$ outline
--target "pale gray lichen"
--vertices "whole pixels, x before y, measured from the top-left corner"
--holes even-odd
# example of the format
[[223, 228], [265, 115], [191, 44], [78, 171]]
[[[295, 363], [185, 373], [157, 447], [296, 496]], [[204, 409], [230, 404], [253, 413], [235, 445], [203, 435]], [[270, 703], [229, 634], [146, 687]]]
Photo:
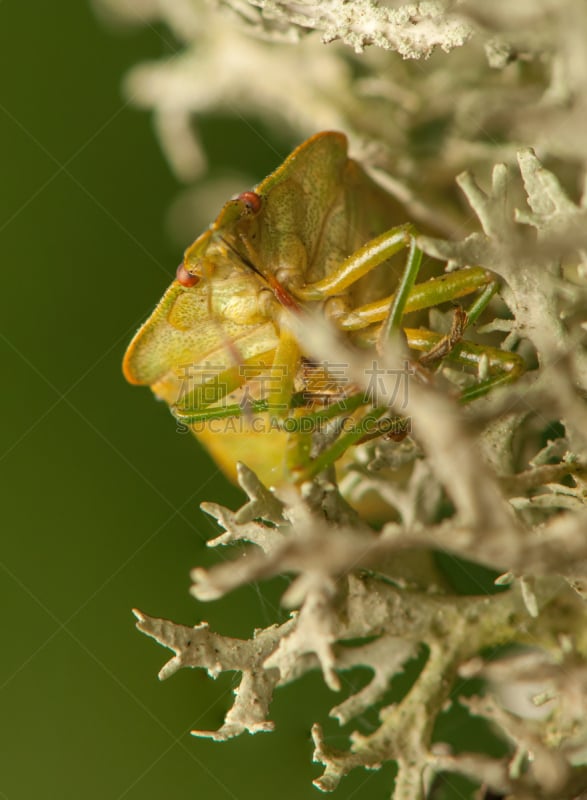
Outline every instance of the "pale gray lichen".
[[[139, 628], [176, 653], [159, 674], [164, 679], [183, 667], [205, 669], [213, 678], [225, 670], [242, 673], [235, 701], [219, 731], [196, 733], [216, 739], [271, 730], [270, 707], [275, 689], [319, 668], [330, 688], [340, 689], [343, 672], [360, 664], [374, 673], [369, 684], [338, 702], [329, 713], [343, 725], [383, 703], [391, 680], [417, 655], [425, 662], [412, 688], [392, 706], [380, 708], [378, 725], [367, 735], [357, 727], [346, 750], [330, 748], [317, 721], [314, 728], [315, 760], [325, 767], [315, 786], [327, 792], [354, 768], [376, 769], [389, 760], [397, 763], [394, 800], [424, 799], [438, 771], [458, 772], [513, 800], [572, 799], [587, 793], [587, 627], [587, 447], [586, 260], [587, 200], [576, 200], [587, 163], [587, 7], [583, 0], [405, 3], [244, 0], [99, 0], [100, 6], [137, 23], [165, 20], [182, 47], [172, 58], [133, 69], [126, 90], [137, 104], [153, 109], [161, 142], [177, 174], [189, 181], [206, 169], [197, 133], [197, 117], [221, 111], [286, 126], [300, 138], [326, 127], [344, 130], [375, 176], [437, 235], [419, 237], [423, 250], [455, 267], [481, 263], [504, 281], [492, 322], [475, 332], [502, 347], [524, 353], [532, 368], [519, 381], [461, 409], [442, 385], [411, 382], [406, 414], [413, 418], [414, 440], [362, 444], [337, 487], [330, 474], [321, 476], [297, 493], [272, 493], [243, 465], [238, 477], [250, 500], [236, 512], [210, 502], [203, 507], [225, 529], [210, 545], [245, 544], [239, 559], [192, 572], [194, 598], [209, 602], [242, 585], [286, 573], [294, 577], [282, 600], [292, 611], [289, 621], [257, 631], [250, 640], [217, 635], [203, 622], [191, 628], [137, 612]], [[434, 736], [434, 725], [451, 702], [492, 723], [506, 744], [504, 757], [455, 751]], [[500, 594], [459, 597], [433, 559], [434, 552], [472, 561], [496, 571]], [[313, 356], [345, 361], [357, 386], [365, 381], [364, 359], [319, 319], [313, 321]], [[459, 675], [484, 680], [482, 695], [456, 701], [450, 694]], [[376, 502], [385, 511], [384, 526], [377, 532], [352, 508]], [[456, 177], [482, 227], [473, 234], [471, 217], [452, 190]], [[382, 354], [382, 366], [394, 366], [397, 348]], [[511, 650], [490, 659], [487, 648], [505, 645]], [[431, 326], [443, 330], [443, 315], [430, 313]], [[560, 180], [542, 164], [555, 163]]]
[[[165, 678], [181, 667], [205, 668], [212, 677], [228, 669], [243, 673], [234, 704], [219, 731], [196, 733], [217, 739], [272, 729], [268, 711], [275, 689], [319, 667], [329, 688], [341, 690], [340, 674], [358, 664], [373, 670], [372, 682], [333, 707], [330, 714], [344, 724], [382, 700], [392, 678], [425, 647], [427, 659], [412, 689], [395, 705], [379, 709], [379, 726], [369, 734], [353, 732], [348, 751], [329, 748], [317, 721], [314, 729], [315, 759], [325, 767], [315, 786], [329, 792], [354, 768], [376, 769], [391, 759], [398, 767], [393, 796], [397, 800], [424, 798], [433, 776], [443, 770], [459, 772], [513, 798], [572, 798], [587, 787], [587, 731], [572, 699], [582, 694], [587, 666], [585, 590], [587, 578], [587, 472], [585, 466], [585, 355], [580, 334], [585, 319], [575, 308], [584, 288], [573, 283], [548, 257], [564, 239], [565, 257], [579, 261], [584, 247], [584, 231], [574, 221], [583, 214], [531, 153], [523, 152], [519, 162], [531, 212], [519, 213], [509, 199], [514, 175], [497, 166], [491, 193], [486, 196], [469, 177], [461, 181], [484, 229], [459, 243], [421, 237], [422, 248], [453, 263], [485, 262], [507, 281], [505, 296], [511, 313], [507, 339], [531, 342], [538, 364], [517, 382], [462, 410], [441, 386], [412, 380], [405, 413], [412, 418], [417, 443], [363, 445], [343, 482], [347, 498], [356, 503], [369, 494], [377, 496], [397, 517], [377, 533], [355, 513], [330, 480], [321, 476], [299, 494], [269, 492], [244, 465], [239, 465], [239, 480], [250, 500], [236, 513], [210, 502], [203, 507], [225, 530], [211, 545], [246, 543], [254, 546], [235, 560], [192, 571], [192, 593], [200, 602], [218, 598], [243, 585], [286, 573], [295, 576], [282, 601], [293, 610], [289, 621], [257, 632], [252, 640], [238, 640], [211, 633], [204, 622], [192, 628], [138, 614], [139, 628], [176, 653], [160, 674]], [[452, 687], [459, 674], [478, 675], [487, 681], [484, 695], [462, 701], [472, 714], [489, 719], [511, 745], [508, 755], [498, 759], [475, 753], [455, 753], [432, 737], [436, 720], [450, 700]], [[434, 550], [478, 562], [501, 573], [501, 594], [458, 597], [429, 557]], [[312, 355], [345, 361], [353, 382], [365, 383], [364, 357], [339, 338], [322, 319], [313, 320]], [[512, 682], [548, 699], [548, 713], [540, 718], [508, 708], [503, 699]], [[549, 427], [544, 412], [565, 420], [565, 432], [540, 446], [531, 426]], [[480, 653], [502, 645], [525, 647], [524, 652], [486, 661]], [[540, 242], [525, 241], [524, 232], [529, 223], [540, 230]], [[382, 367], [396, 364], [398, 352], [382, 353]], [[524, 439], [523, 453], [514, 456], [514, 437]], [[562, 387], [551, 383], [562, 363]], [[450, 499], [451, 513], [438, 511]]]
[[[374, 46], [396, 51], [406, 58], [428, 57], [437, 45], [447, 52], [463, 44], [472, 34], [472, 27], [456, 15], [449, 12], [443, 3], [427, 1], [400, 5], [397, 9], [369, 0], [357, 0], [351, 4], [343, 0], [322, 0], [318, 2], [289, 2], [285, 0], [251, 0], [250, 4], [260, 10], [259, 18], [255, 22], [257, 27], [275, 23], [283, 30], [311, 30], [322, 31], [322, 42], [327, 44], [339, 40], [361, 54], [366, 46]], [[238, 2], [232, 3], [223, 2], [237, 10], [244, 5]], [[246, 20], [251, 21], [251, 15], [247, 14]]]
[[[513, 165], [520, 146], [533, 146], [542, 157], [564, 161], [567, 179], [581, 173], [587, 163], [587, 62], [584, 45], [587, 35], [587, 5], [581, 0], [497, 2], [440, 0], [416, 3], [331, 0], [327, 2], [268, 0], [93, 0], [100, 10], [130, 24], [164, 23], [170, 30], [168, 46], [180, 43], [174, 55], [134, 67], [126, 80], [126, 93], [133, 103], [153, 110], [157, 132], [168, 160], [180, 178], [189, 182], [202, 177], [207, 165], [197, 129], [201, 116], [218, 113], [254, 120], [284, 131], [298, 141], [318, 130], [344, 130], [357, 153], [361, 153], [393, 191], [412, 200], [416, 215], [448, 233], [458, 233], [468, 221], [453, 193], [454, 177], [467, 168], [482, 176], [497, 160]], [[358, 54], [353, 47], [374, 44]], [[335, 40], [325, 46], [322, 37]], [[206, 184], [200, 186], [199, 202]]]

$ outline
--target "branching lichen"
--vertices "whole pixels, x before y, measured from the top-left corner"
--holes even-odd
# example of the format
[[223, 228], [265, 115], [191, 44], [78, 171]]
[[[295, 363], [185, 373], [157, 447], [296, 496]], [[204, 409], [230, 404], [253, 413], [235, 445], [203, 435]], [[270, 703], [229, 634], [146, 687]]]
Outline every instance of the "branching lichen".
[[[338, 39], [360, 53], [368, 46], [376, 46], [389, 50], [394, 50], [408, 58], [428, 57], [436, 45], [447, 51], [463, 44], [472, 34], [472, 27], [457, 16], [449, 14], [443, 3], [427, 1], [402, 5], [396, 9], [368, 0], [357, 0], [351, 4], [338, 0], [329, 0], [318, 2], [293, 3], [286, 0], [252, 0], [251, 5], [260, 9], [260, 15], [256, 20], [250, 13], [244, 18], [256, 28], [275, 30], [275, 26], [285, 31], [311, 30], [322, 31], [322, 42], [328, 44]], [[238, 11], [242, 4], [223, 1]]]
[[[379, 726], [369, 735], [354, 731], [347, 752], [326, 745], [318, 722], [314, 729], [315, 757], [326, 769], [315, 785], [322, 790], [332, 790], [356, 766], [374, 770], [390, 759], [397, 764], [395, 800], [424, 798], [427, 780], [442, 769], [460, 772], [513, 797], [572, 797], [586, 776], [587, 728], [578, 720], [571, 697], [581, 693], [587, 655], [584, 602], [587, 567], [587, 530], [584, 403], [585, 355], [581, 348], [582, 317], [576, 313], [577, 296], [584, 292], [551, 263], [563, 230], [566, 256], [579, 259], [585, 242], [576, 220], [582, 214], [532, 154], [522, 153], [519, 161], [532, 215], [519, 213], [508, 200], [514, 176], [497, 166], [491, 194], [485, 195], [469, 177], [461, 181], [484, 229], [459, 243], [421, 237], [423, 249], [456, 263], [485, 262], [507, 282], [504, 294], [511, 314], [507, 340], [531, 342], [538, 364], [523, 379], [465, 410], [457, 407], [442, 385], [411, 382], [407, 408], [419, 446], [389, 443], [362, 446], [342, 485], [353, 503], [373, 493], [398, 517], [377, 533], [356, 515], [333, 483], [323, 477], [306, 486], [300, 495], [270, 493], [245, 466], [239, 465], [239, 479], [250, 500], [236, 513], [216, 504], [203, 505], [225, 530], [211, 545], [253, 544], [239, 559], [192, 572], [192, 592], [199, 601], [215, 600], [240, 586], [286, 573], [295, 575], [282, 601], [293, 610], [290, 621], [258, 632], [250, 642], [216, 635], [203, 623], [192, 628], [138, 614], [139, 628], [176, 653], [160, 674], [165, 678], [180, 667], [205, 668], [212, 676], [229, 669], [243, 673], [234, 704], [219, 731], [197, 733], [221, 740], [246, 732], [270, 731], [269, 710], [274, 689], [318, 667], [330, 689], [341, 690], [339, 675], [356, 664], [372, 669], [372, 682], [330, 710], [342, 724], [381, 702], [392, 678], [425, 647], [428, 658], [414, 686], [399, 703], [379, 710]], [[489, 719], [512, 745], [509, 755], [498, 760], [474, 753], [453, 754], [433, 738], [435, 721], [449, 700], [456, 676], [473, 672], [488, 679], [484, 696], [467, 700], [469, 712]], [[456, 597], [429, 559], [434, 550], [483, 564], [501, 573], [502, 594]], [[363, 356], [338, 338], [323, 320], [315, 319], [311, 355], [344, 360], [354, 383], [364, 384]], [[504, 686], [514, 679], [548, 693], [548, 715], [530, 721], [503, 706]], [[538, 447], [528, 432], [545, 407], [565, 419], [565, 435]], [[521, 655], [485, 662], [480, 654], [501, 645], [531, 648], [532, 658]], [[512, 457], [514, 437], [525, 437], [524, 457]], [[539, 230], [539, 241], [526, 242], [525, 232], [529, 222]], [[561, 385], [553, 391], [551, 374], [565, 364]], [[392, 365], [398, 353], [382, 353], [382, 366]], [[452, 513], [438, 514], [449, 497]]]
[[[587, 61], [583, 44], [587, 37], [587, 8], [582, 0], [557, 0], [556, 4], [522, 0], [515, 3], [441, 0], [416, 3], [330, 0], [324, 2], [273, 0], [94, 0], [98, 8], [127, 23], [144, 24], [163, 21], [171, 31], [168, 44], [177, 39], [181, 46], [173, 56], [134, 67], [126, 82], [127, 95], [135, 104], [153, 110], [160, 142], [176, 174], [188, 183], [205, 172], [205, 158], [198, 135], [198, 120], [204, 115], [219, 113], [263, 120], [265, 124], [288, 132], [290, 140], [299, 141], [318, 130], [343, 130], [393, 192], [412, 200], [413, 211], [436, 227], [455, 234], [468, 221], [453, 194], [454, 177], [467, 168], [481, 174], [499, 160], [512, 165], [521, 146], [533, 146], [542, 156], [561, 160], [577, 175], [587, 162]], [[353, 49], [370, 44], [364, 52], [354, 53]], [[333, 43], [324, 45], [324, 35]]]
[[[138, 614], [140, 629], [177, 653], [160, 674], [165, 678], [181, 667], [205, 668], [213, 676], [224, 670], [239, 670], [243, 676], [234, 704], [219, 732], [196, 732], [220, 740], [241, 733], [269, 730], [268, 711], [274, 689], [320, 666], [332, 688], [340, 689], [336, 674], [359, 664], [373, 669], [373, 681], [332, 709], [331, 715], [344, 724], [382, 699], [392, 678], [425, 645], [430, 654], [413, 688], [400, 703], [380, 710], [380, 725], [370, 735], [352, 734], [350, 751], [334, 751], [324, 743], [319, 725], [314, 726], [315, 758], [326, 767], [316, 784], [320, 789], [333, 790], [344, 775], [358, 766], [374, 770], [389, 759], [398, 762], [395, 798], [423, 798], [423, 774], [446, 768], [489, 780], [495, 791], [531, 790], [535, 797], [563, 796], [565, 784], [576, 781], [577, 725], [574, 738], [564, 738], [570, 715], [578, 715], [565, 691], [579, 688], [563, 681], [570, 663], [582, 664], [586, 644], [583, 603], [556, 577], [537, 577], [533, 583], [533, 600], [539, 613], [530, 615], [521, 582], [514, 583], [508, 591], [494, 596], [460, 597], [440, 591], [421, 591], [391, 582], [381, 572], [385, 556], [400, 558], [412, 540], [347, 530], [334, 519], [326, 527], [323, 519], [305, 509], [305, 521], [280, 531], [264, 522], [269, 538], [279, 539], [276, 547], [195, 574], [194, 594], [201, 599], [219, 595], [243, 583], [287, 571], [298, 575], [286, 595], [300, 608], [287, 623], [258, 632], [252, 640], [236, 640], [210, 633], [205, 623], [192, 628]], [[544, 759], [515, 776], [510, 758], [494, 761], [472, 754], [450, 757], [431, 741], [435, 720], [450, 697], [453, 681], [459, 675], [485, 672], [496, 695], [504, 683], [513, 680], [553, 687], [550, 701], [558, 711], [530, 728], [521, 718], [517, 723], [525, 733], [515, 739], [527, 759], [535, 756], [538, 745], [558, 769], [543, 781]], [[516, 642], [531, 647], [536, 656], [510, 669], [511, 659], [494, 660], [486, 668], [479, 654], [482, 649]], [[491, 719], [511, 738], [512, 714], [500, 712], [491, 692], [469, 704], [474, 713]], [[239, 523], [223, 508], [214, 511], [229, 529], [232, 541], [252, 539], [248, 523]], [[375, 637], [366, 644], [342, 646], [345, 641]], [[251, 474], [242, 468], [243, 483], [251, 489]], [[579, 687], [585, 672], [584, 666], [577, 673]]]
[[[328, 746], [318, 720], [314, 728], [315, 759], [324, 769], [315, 786], [329, 792], [354, 768], [377, 769], [388, 760], [397, 763], [394, 800], [425, 798], [437, 772], [458, 772], [513, 800], [577, 798], [587, 792], [587, 626], [587, 504], [586, 199], [575, 200], [587, 165], [587, 7], [582, 0], [486, 4], [479, 0], [405, 3], [232, 0], [208, 4], [194, 0], [99, 0], [101, 5], [132, 21], [165, 20], [182, 46], [169, 60], [136, 67], [127, 80], [127, 91], [137, 104], [153, 109], [162, 145], [178, 175], [189, 182], [206, 168], [197, 133], [198, 116], [227, 111], [289, 128], [300, 138], [319, 129], [344, 129], [374, 176], [398, 197], [431, 234], [418, 239], [425, 252], [453, 267], [481, 264], [503, 281], [492, 322], [474, 332], [482, 341], [523, 354], [530, 368], [520, 380], [462, 408], [437, 374], [435, 382], [411, 381], [407, 404], [396, 411], [412, 418], [413, 438], [403, 442], [377, 441], [361, 445], [338, 478], [323, 474], [297, 492], [272, 493], [242, 464], [238, 478], [249, 499], [236, 513], [213, 502], [203, 506], [223, 529], [212, 546], [239, 545], [239, 559], [192, 571], [192, 593], [198, 601], [212, 601], [245, 584], [287, 573], [294, 577], [283, 598], [291, 619], [256, 632], [250, 640], [217, 635], [203, 622], [191, 628], [136, 612], [140, 629], [176, 654], [159, 673], [162, 679], [185, 667], [242, 674], [234, 703], [219, 731], [195, 733], [217, 739], [271, 730], [270, 707], [275, 690], [318, 668], [330, 688], [341, 691], [341, 674], [357, 665], [371, 669], [371, 682], [338, 702], [329, 713], [342, 724], [352, 723], [366, 710], [378, 708], [378, 725], [366, 735], [357, 725], [346, 750]], [[490, 723], [502, 738], [504, 756], [452, 751], [434, 728], [448, 705], [457, 702]], [[322, 318], [313, 320], [312, 357], [343, 362], [354, 385], [365, 387], [364, 355], [336, 336]], [[457, 595], [438, 563], [438, 553], [495, 570], [495, 594]], [[391, 681], [418, 656], [424, 663], [411, 689], [393, 705], [384, 706]], [[480, 679], [480, 695], [453, 700], [454, 682], [463, 677]], [[380, 356], [384, 371], [406, 356], [397, 342]], [[374, 507], [382, 525], [373, 528], [354, 509]], [[453, 190], [456, 176], [481, 229]], [[443, 331], [443, 314], [430, 312], [430, 327]]]

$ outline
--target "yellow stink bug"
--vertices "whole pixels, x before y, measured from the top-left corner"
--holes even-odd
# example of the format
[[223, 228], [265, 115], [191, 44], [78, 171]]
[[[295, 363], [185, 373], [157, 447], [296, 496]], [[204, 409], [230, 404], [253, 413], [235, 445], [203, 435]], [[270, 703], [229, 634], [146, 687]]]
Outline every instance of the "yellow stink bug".
[[[360, 414], [378, 404], [350, 385], [342, 364], [316, 363], [306, 354], [303, 343], [284, 322], [287, 315], [302, 315], [306, 309], [318, 309], [351, 339], [374, 343], [384, 330], [399, 326], [405, 313], [432, 307], [475, 292], [479, 294], [468, 313], [456, 314], [451, 336], [418, 329], [405, 329], [408, 346], [437, 360], [445, 357], [477, 369], [483, 356], [489, 375], [466, 390], [466, 400], [486, 391], [493, 383], [514, 378], [522, 369], [521, 361], [510, 353], [459, 341], [465, 326], [478, 317], [496, 288], [491, 274], [480, 266], [459, 270], [415, 284], [421, 258], [411, 224], [400, 224], [402, 211], [397, 202], [376, 185], [357, 162], [347, 156], [347, 138], [341, 133], [323, 131], [299, 146], [271, 176], [226, 204], [213, 224], [187, 249], [174, 280], [152, 315], [133, 338], [124, 359], [124, 374], [131, 383], [147, 385], [169, 405], [177, 419], [189, 426], [228, 475], [234, 478], [236, 461], [244, 461], [268, 485], [278, 485], [289, 477], [298, 482], [308, 478], [328, 464], [328, 454], [312, 462], [308, 448], [290, 446], [308, 418], [315, 421]], [[368, 437], [359, 423], [347, 441], [350, 445]], [[409, 251], [405, 268], [392, 257], [405, 248]], [[386, 408], [374, 409], [380, 417]]]

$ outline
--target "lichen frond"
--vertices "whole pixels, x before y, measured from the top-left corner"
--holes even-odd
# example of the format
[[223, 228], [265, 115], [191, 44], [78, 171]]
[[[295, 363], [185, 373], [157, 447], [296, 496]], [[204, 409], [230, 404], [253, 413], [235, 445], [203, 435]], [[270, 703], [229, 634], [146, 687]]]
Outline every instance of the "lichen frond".
[[[442, 383], [444, 366], [433, 383], [411, 382], [407, 406], [397, 411], [412, 418], [413, 438], [404, 442], [380, 441], [361, 444], [337, 485], [331, 475], [321, 475], [296, 494], [269, 492], [244, 465], [238, 478], [249, 499], [238, 512], [210, 502], [203, 507], [224, 529], [211, 546], [239, 544], [239, 558], [192, 572], [194, 597], [200, 602], [216, 599], [243, 585], [286, 573], [293, 579], [282, 599], [292, 616], [243, 640], [216, 634], [203, 622], [191, 627], [137, 613], [139, 629], [175, 653], [159, 674], [164, 679], [183, 667], [205, 669], [212, 678], [227, 670], [242, 675], [234, 703], [219, 731], [196, 732], [218, 740], [273, 729], [269, 711], [275, 690], [317, 668], [341, 697], [329, 713], [342, 723], [356, 726], [346, 750], [329, 747], [318, 721], [314, 727], [315, 759], [324, 769], [315, 786], [329, 792], [352, 770], [396, 762], [394, 800], [419, 800], [440, 771], [458, 772], [514, 800], [571, 800], [587, 792], [587, 639], [585, 617], [587, 590], [587, 355], [586, 350], [587, 198], [572, 199], [587, 168], [587, 7], [583, 0], [488, 2], [478, 0], [383, 4], [370, 0], [291, 3], [286, 0], [99, 0], [100, 7], [137, 24], [164, 21], [180, 45], [174, 56], [134, 68], [125, 89], [135, 104], [152, 110], [161, 144], [178, 177], [190, 183], [207, 169], [197, 127], [201, 116], [219, 113], [259, 120], [298, 139], [323, 128], [344, 130], [371, 173], [406, 205], [409, 214], [432, 234], [418, 239], [425, 252], [453, 266], [483, 265], [503, 281], [491, 321], [474, 332], [503, 350], [520, 352], [530, 367], [522, 378], [464, 409]], [[502, 739], [504, 756], [456, 751], [433, 734], [447, 704], [457, 703], [490, 723]], [[318, 318], [312, 322], [311, 356], [344, 362], [355, 385], [365, 387], [364, 357]], [[439, 553], [493, 569], [499, 593], [458, 596], [437, 563]], [[390, 682], [418, 657], [424, 663], [410, 691], [386, 707]], [[356, 666], [369, 667], [373, 679], [360, 690], [344, 697], [344, 672]], [[480, 696], [455, 700], [451, 693], [458, 678], [483, 680]], [[352, 507], [376, 505], [383, 525], [372, 528]], [[374, 706], [380, 714], [375, 729], [365, 734], [357, 717]], [[471, 234], [475, 224], [453, 190], [456, 177], [482, 229]], [[406, 355], [397, 342], [381, 355], [384, 370]], [[443, 315], [431, 313], [431, 322], [442, 331]], [[544, 164], [560, 166], [560, 181]], [[509, 649], [491, 657], [491, 647]]]
[[[223, 740], [243, 733], [271, 730], [269, 711], [275, 689], [319, 668], [329, 688], [343, 692], [343, 672], [358, 665], [370, 668], [373, 678], [364, 688], [341, 699], [329, 712], [344, 725], [383, 703], [390, 683], [418, 655], [426, 658], [411, 691], [393, 705], [379, 708], [379, 725], [366, 735], [357, 724], [347, 749], [332, 749], [324, 740], [318, 720], [314, 728], [315, 758], [325, 769], [315, 786], [327, 792], [354, 768], [377, 769], [388, 760], [397, 763], [394, 799], [423, 798], [434, 775], [446, 769], [484, 781], [493, 791], [521, 798], [573, 798], [586, 779], [587, 729], [576, 705], [585, 684], [587, 645], [584, 598], [587, 594], [587, 522], [584, 405], [585, 357], [578, 344], [583, 324], [576, 297], [584, 291], [572, 271], [567, 273], [551, 258], [563, 235], [566, 263], [581, 263], [583, 208], [571, 202], [552, 175], [527, 151], [519, 156], [530, 212], [519, 213], [510, 199], [514, 173], [496, 167], [491, 192], [485, 195], [470, 177], [460, 181], [484, 229], [458, 243], [423, 237], [420, 244], [431, 254], [462, 265], [481, 260], [506, 280], [510, 320], [497, 317], [493, 329], [516, 345], [525, 340], [536, 355], [536, 365], [523, 379], [466, 408], [458, 406], [441, 383], [422, 383], [414, 377], [402, 413], [411, 417], [416, 442], [364, 444], [342, 480], [346, 497], [326, 474], [295, 491], [271, 492], [242, 464], [237, 475], [249, 499], [237, 513], [211, 502], [202, 507], [225, 529], [210, 545], [248, 544], [237, 559], [194, 570], [192, 593], [198, 601], [215, 600], [240, 586], [286, 573], [294, 577], [282, 599], [292, 611], [289, 621], [257, 631], [250, 640], [220, 636], [201, 623], [192, 628], [138, 614], [140, 629], [176, 653], [160, 672], [163, 679], [182, 667], [205, 668], [212, 677], [228, 670], [242, 673], [235, 700], [220, 730], [196, 734]], [[508, 755], [495, 759], [479, 753], [451, 753], [448, 744], [433, 739], [435, 723], [450, 700], [455, 680], [464, 674], [485, 679], [484, 694], [459, 701], [471, 714], [485, 718], [500, 732]], [[433, 552], [442, 552], [495, 569], [499, 594], [456, 596], [434, 562]], [[313, 319], [310, 355], [345, 362], [352, 382], [365, 389], [364, 355], [341, 339], [323, 319]], [[376, 495], [393, 519], [375, 532], [349, 504]], [[546, 712], [537, 716], [508, 705], [507, 686], [513, 682], [541, 696]], [[404, 356], [400, 342], [380, 354], [384, 369]], [[556, 414], [558, 434], [545, 441], [543, 413]], [[497, 659], [484, 656], [491, 647], [519, 648]], [[553, 390], [552, 381], [565, 363], [564, 381]], [[529, 224], [538, 230], [538, 244], [526, 238]], [[525, 444], [516, 455], [515, 440]]]
[[584, 134], [587, 111], [587, 67], [583, 44], [587, 35], [587, 14], [583, 0], [560, 0], [554, 6], [529, 0], [506, 4], [469, 0], [464, 4], [448, 0], [386, 4], [369, 0], [290, 3], [285, 0], [198, 0], [94, 0], [98, 8], [125, 22], [142, 25], [163, 22], [180, 45], [175, 55], [133, 68], [126, 82], [127, 96], [138, 106], [153, 109], [157, 133], [169, 162], [181, 179], [190, 182], [206, 171], [206, 160], [198, 134], [198, 120], [205, 115], [221, 113], [262, 122], [299, 140], [318, 130], [345, 130], [357, 152], [378, 170], [393, 193], [416, 199], [412, 205], [417, 217], [453, 233], [468, 222], [452, 196], [453, 178], [466, 168], [482, 173], [499, 159], [513, 165], [520, 145], [533, 145], [544, 158], [557, 158], [580, 169], [587, 165], [587, 140]]

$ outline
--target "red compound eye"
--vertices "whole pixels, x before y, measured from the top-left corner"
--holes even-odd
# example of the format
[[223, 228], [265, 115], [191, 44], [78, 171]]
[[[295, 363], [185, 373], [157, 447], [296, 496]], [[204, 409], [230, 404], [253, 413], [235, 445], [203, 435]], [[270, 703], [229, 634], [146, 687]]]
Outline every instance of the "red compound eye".
[[182, 286], [187, 287], [191, 287], [195, 285], [200, 281], [200, 277], [196, 275], [193, 275], [187, 270], [182, 261], [179, 265], [176, 272], [176, 279]]
[[240, 194], [239, 194], [237, 199], [241, 201], [254, 213], [258, 212], [260, 210], [262, 201], [260, 196], [254, 192], [250, 191], [246, 191]]

